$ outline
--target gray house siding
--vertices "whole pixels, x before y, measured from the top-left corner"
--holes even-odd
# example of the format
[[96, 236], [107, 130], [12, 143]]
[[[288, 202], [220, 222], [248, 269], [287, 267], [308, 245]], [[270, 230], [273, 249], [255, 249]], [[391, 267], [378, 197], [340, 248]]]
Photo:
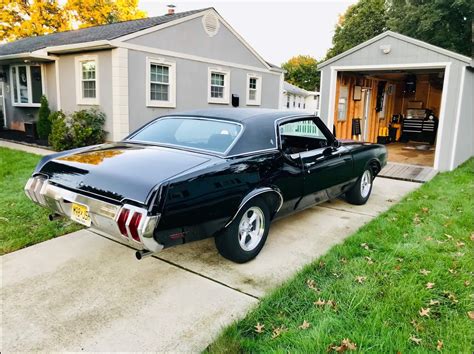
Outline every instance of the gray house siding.
[[202, 22], [202, 16], [194, 19], [138, 37], [125, 41], [128, 43], [188, 54], [207, 58], [252, 66], [261, 68], [265, 68], [261, 61], [242, 44], [236, 36], [232, 33], [221, 23], [218, 31], [216, 35], [211, 38], [205, 31]]
[[[208, 68], [222, 68], [230, 71], [230, 95], [235, 94], [239, 95], [240, 107], [246, 107], [246, 97], [247, 73], [252, 73], [252, 71], [233, 67], [219, 66], [209, 63], [179, 58], [167, 57], [151, 53], [129, 50], [129, 63], [128, 67], [129, 81], [129, 121], [130, 131], [137, 129], [142, 125], [159, 116], [176, 111], [227, 106], [231, 108], [231, 104], [222, 104], [208, 103]], [[146, 107], [146, 57], [154, 58], [159, 57], [176, 62], [176, 108], [164, 108]], [[280, 75], [275, 73], [256, 72], [262, 77], [262, 95], [260, 108], [278, 108]]]
[[[104, 51], [82, 52], [73, 54], [61, 55], [58, 60], [59, 66], [60, 88], [60, 95], [61, 109], [66, 113], [71, 113], [78, 110], [92, 108], [96, 108], [105, 113], [107, 118], [104, 128], [109, 134], [112, 130], [112, 73], [111, 50], [102, 50]], [[76, 90], [76, 83], [75, 62], [76, 58], [86, 55], [97, 55], [98, 59], [98, 74], [97, 81], [99, 84], [98, 98], [99, 96], [99, 105], [86, 105], [77, 103]]]
[[[443, 88], [444, 108], [445, 116], [440, 121], [440, 128], [438, 132], [437, 144], [440, 144], [439, 153], [437, 157], [439, 161], [437, 168], [442, 171], [452, 169], [451, 163], [452, 157], [452, 148], [457, 144], [454, 139], [456, 117], [458, 108], [458, 98], [461, 92], [460, 82], [462, 72], [467, 64], [457, 59], [388, 35], [368, 45], [321, 67], [322, 80], [321, 89], [321, 118], [327, 123], [332, 121], [329, 116], [331, 99], [331, 73], [334, 66], [339, 71], [373, 71], [373, 69], [353, 69], [352, 66], [378, 66], [378, 70], [391, 70], [396, 69], [396, 65], [418, 64], [420, 66], [438, 65], [449, 62], [445, 75], [445, 79]], [[390, 52], [384, 55], [380, 46], [390, 46]], [[458, 165], [461, 160], [457, 155], [454, 167]], [[464, 130], [464, 126], [461, 126], [460, 130]]]

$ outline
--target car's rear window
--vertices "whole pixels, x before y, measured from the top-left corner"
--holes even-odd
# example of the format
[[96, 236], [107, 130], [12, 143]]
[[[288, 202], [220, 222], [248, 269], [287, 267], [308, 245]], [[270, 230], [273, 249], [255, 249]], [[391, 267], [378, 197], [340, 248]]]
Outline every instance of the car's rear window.
[[162, 118], [145, 127], [127, 140], [134, 141], [139, 141], [185, 147], [194, 149], [205, 150], [212, 152], [225, 153], [233, 143], [239, 134], [242, 128], [240, 124], [230, 122], [206, 119], [192, 118], [168, 118]]

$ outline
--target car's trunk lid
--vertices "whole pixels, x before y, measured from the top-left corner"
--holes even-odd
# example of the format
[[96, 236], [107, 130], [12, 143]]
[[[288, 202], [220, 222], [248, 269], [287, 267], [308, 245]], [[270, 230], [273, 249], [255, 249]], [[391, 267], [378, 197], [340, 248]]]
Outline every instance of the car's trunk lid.
[[184, 172], [208, 161], [210, 157], [206, 155], [162, 147], [123, 143], [103, 145], [84, 151], [67, 155], [51, 160], [44, 165], [39, 172], [48, 176], [52, 182], [65, 187], [96, 194], [119, 201], [124, 199], [136, 201], [145, 204], [154, 187], [171, 177]]

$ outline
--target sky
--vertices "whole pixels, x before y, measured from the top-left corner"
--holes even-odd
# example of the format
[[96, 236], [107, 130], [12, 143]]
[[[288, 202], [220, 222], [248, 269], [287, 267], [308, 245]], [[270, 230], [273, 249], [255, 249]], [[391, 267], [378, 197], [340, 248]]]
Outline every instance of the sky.
[[158, 16], [166, 13], [168, 3], [176, 6], [175, 12], [181, 12], [201, 8], [214, 7], [233, 28], [266, 60], [279, 66], [292, 57], [299, 54], [310, 55], [319, 60], [323, 59], [327, 50], [331, 47], [331, 42], [338, 16], [344, 13], [348, 6], [355, 3], [355, 0], [337, 0], [289, 1], [250, 1], [246, 0], [238, 1], [228, 1], [224, 0], [216, 1], [188, 0], [184, 1], [174, 0], [140, 0], [139, 5], [140, 9], [147, 11], [148, 16]]

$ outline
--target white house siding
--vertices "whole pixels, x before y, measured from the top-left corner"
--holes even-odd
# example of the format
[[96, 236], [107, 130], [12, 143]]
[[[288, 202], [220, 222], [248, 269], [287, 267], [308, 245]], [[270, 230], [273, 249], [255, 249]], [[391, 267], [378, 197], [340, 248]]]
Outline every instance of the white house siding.
[[112, 101], [113, 105], [112, 110], [112, 133], [111, 138], [116, 141], [124, 138], [129, 132], [129, 123], [128, 119], [129, 115], [129, 98], [128, 61], [128, 50], [123, 48], [117, 48], [112, 50]]
[[[246, 107], [247, 74], [251, 71], [233, 67], [216, 65], [204, 62], [158, 55], [147, 52], [129, 50], [129, 77], [133, 76], [133, 80], [129, 80], [129, 119], [131, 131], [157, 117], [171, 112], [205, 108], [233, 107], [229, 104], [218, 104], [208, 103], [208, 68], [220, 68], [230, 71], [230, 95], [235, 94], [239, 95], [239, 107]], [[146, 107], [146, 57], [161, 58], [176, 62], [176, 108]], [[260, 107], [269, 108], [278, 108], [279, 86], [280, 75], [276, 73], [267, 73], [259, 72], [262, 78], [262, 94]]]
[[[61, 109], [66, 113], [71, 113], [78, 110], [92, 108], [96, 108], [105, 113], [107, 118], [104, 128], [108, 134], [107, 139], [113, 139], [113, 112], [112, 75], [112, 50], [101, 50], [103, 51], [85, 52], [63, 55], [59, 56], [59, 76]], [[77, 79], [75, 69], [75, 63], [76, 57], [80, 57], [85, 55], [96, 55], [98, 58], [98, 73], [97, 78], [99, 85], [98, 95], [99, 101], [99, 105], [92, 105], [78, 104], [76, 94], [76, 83]]]
[[[405, 70], [427, 67], [442, 67], [447, 65], [444, 84], [441, 111], [445, 113], [444, 117], [440, 117], [435, 162], [435, 168], [442, 171], [456, 167], [458, 163], [452, 164], [452, 148], [457, 144], [454, 140], [455, 125], [458, 108], [458, 99], [460, 91], [460, 84], [462, 71], [468, 64], [461, 60], [409, 42], [393, 36], [387, 35], [351, 53], [323, 66], [321, 70], [322, 80], [321, 91], [321, 118], [331, 127], [333, 123], [334, 111], [334, 96], [335, 92], [331, 92], [332, 82], [336, 79], [335, 70], [343, 71], [347, 70], [362, 71], [357, 69], [350, 69], [353, 67], [368, 66], [364, 71], [369, 71], [376, 66], [377, 70], [392, 70], [402, 65]], [[381, 49], [381, 45], [390, 47], [390, 53], [384, 55]], [[456, 157], [456, 161], [462, 161]], [[461, 125], [460, 129], [465, 129]]]

